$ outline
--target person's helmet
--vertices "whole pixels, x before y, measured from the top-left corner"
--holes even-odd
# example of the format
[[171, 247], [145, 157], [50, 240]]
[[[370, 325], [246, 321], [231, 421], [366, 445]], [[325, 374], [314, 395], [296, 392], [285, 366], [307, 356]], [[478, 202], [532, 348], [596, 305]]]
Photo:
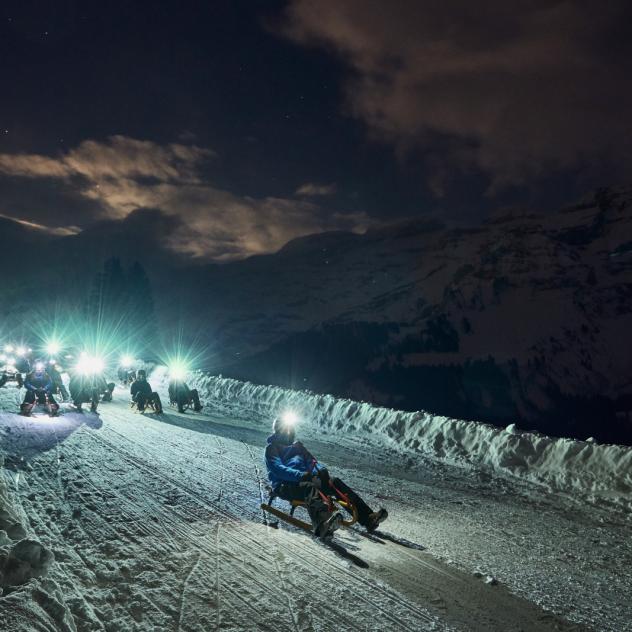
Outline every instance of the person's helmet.
[[141, 369], [137, 371], [137, 378], [140, 379], [146, 379], [146, 371], [142, 369]]
[[35, 364], [34, 365], [34, 372], [36, 376], [40, 377], [44, 375], [46, 371], [46, 363], [41, 360], [36, 360]]
[[287, 439], [289, 443], [293, 443], [295, 438], [295, 426], [297, 419], [294, 414], [285, 413], [285, 414], [274, 419], [272, 429], [275, 434], [284, 435]]

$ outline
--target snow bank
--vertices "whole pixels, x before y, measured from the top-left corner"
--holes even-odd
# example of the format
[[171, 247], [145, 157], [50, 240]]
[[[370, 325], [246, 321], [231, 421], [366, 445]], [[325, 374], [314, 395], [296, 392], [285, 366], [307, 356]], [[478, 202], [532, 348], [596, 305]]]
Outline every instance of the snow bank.
[[[20, 455], [6, 454], [7, 442], [5, 438], [13, 426], [4, 415], [0, 414], [0, 629], [15, 632], [32, 632], [36, 630], [58, 630], [62, 632], [77, 632], [70, 611], [65, 603], [63, 592], [56, 582], [47, 577], [55, 558], [51, 550], [29, 535], [25, 517], [12, 493], [14, 479], [10, 470], [27, 463]], [[0, 409], [16, 410], [15, 404], [20, 402], [20, 389], [5, 388], [0, 395]]]
[[600, 445], [593, 442], [549, 437], [536, 433], [522, 432], [513, 423], [505, 429], [482, 423], [457, 420], [424, 412], [404, 412], [331, 396], [241, 382], [236, 380], [196, 373], [190, 380], [190, 386], [198, 389], [204, 403], [227, 413], [248, 414], [252, 420], [268, 425], [273, 417], [286, 409], [294, 409], [308, 423], [331, 432], [342, 432], [382, 443], [392, 448], [417, 452], [458, 465], [486, 467], [496, 472], [547, 486], [554, 491], [580, 494], [591, 500], [632, 508], [632, 448], [615, 445]]
[[[3, 471], [0, 480], [0, 587], [8, 587], [21, 585], [36, 577], [41, 577], [47, 574], [49, 568], [54, 559], [54, 554], [35, 540], [27, 538], [27, 531], [21, 522], [13, 505], [10, 494]], [[0, 466], [4, 469], [4, 455], [0, 449]]]
[[[30, 630], [37, 629], [33, 625], [38, 619], [36, 612], [40, 607], [34, 604], [34, 611], [25, 615], [27, 609], [23, 608], [19, 611], [12, 611], [6, 601], [6, 596], [16, 591], [21, 592], [21, 588], [33, 578], [45, 578], [54, 559], [53, 553], [39, 542], [28, 536], [28, 532], [12, 494], [9, 483], [13, 480], [7, 467], [14, 462], [23, 462], [5, 453], [7, 442], [5, 438], [11, 427], [0, 422], [0, 593], [5, 595], [0, 601], [0, 629]], [[0, 409], [16, 410], [19, 405], [21, 393], [19, 389], [6, 387], [0, 390]], [[36, 591], [38, 595], [45, 592], [40, 585], [26, 588], [27, 592]], [[1, 627], [10, 621], [10, 627]]]

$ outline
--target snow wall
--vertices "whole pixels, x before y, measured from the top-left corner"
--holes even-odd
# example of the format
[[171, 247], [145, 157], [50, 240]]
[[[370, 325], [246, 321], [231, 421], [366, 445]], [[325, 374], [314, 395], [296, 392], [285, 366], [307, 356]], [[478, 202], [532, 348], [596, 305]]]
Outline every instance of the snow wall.
[[268, 427], [275, 416], [288, 409], [296, 411], [303, 421], [317, 428], [364, 438], [398, 451], [419, 453], [460, 466], [486, 468], [505, 476], [514, 477], [549, 487], [552, 491], [579, 495], [591, 501], [632, 509], [632, 448], [548, 436], [519, 430], [514, 424], [501, 428], [487, 424], [453, 419], [424, 412], [405, 412], [327, 395], [254, 384], [200, 373], [191, 375], [190, 386], [198, 389], [203, 402], [213, 409], [242, 418], [247, 413], [251, 422], [259, 422]]

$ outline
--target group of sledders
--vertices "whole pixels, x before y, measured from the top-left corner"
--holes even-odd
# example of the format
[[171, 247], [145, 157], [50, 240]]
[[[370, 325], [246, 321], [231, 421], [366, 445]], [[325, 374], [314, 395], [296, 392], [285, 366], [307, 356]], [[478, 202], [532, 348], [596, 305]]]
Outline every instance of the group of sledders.
[[[328, 471], [295, 436], [295, 418], [279, 417], [273, 421], [273, 434], [266, 439], [265, 458], [271, 489], [270, 500], [261, 507], [266, 511], [296, 526], [310, 530], [319, 538], [329, 539], [339, 527], [357, 522], [372, 533], [389, 515], [384, 507], [375, 511], [348, 485], [337, 477], [332, 477]], [[46, 405], [51, 415], [57, 414], [59, 406], [54, 397], [55, 392], [68, 399], [58, 366], [38, 362], [22, 381], [26, 393], [20, 412], [28, 416], [36, 404]], [[69, 383], [70, 397], [78, 411], [87, 402], [95, 412], [99, 400], [110, 401], [115, 384], [109, 383], [100, 375], [86, 375], [79, 372], [72, 372]], [[147, 379], [145, 370], [126, 371], [125, 380], [119, 375], [125, 385], [129, 385], [132, 402], [141, 413], [149, 406], [157, 413], [163, 412], [159, 394], [153, 390]], [[202, 409], [197, 390], [189, 388], [184, 380], [172, 379], [169, 384], [169, 401], [181, 412], [190, 407], [197, 411]], [[272, 506], [275, 497], [290, 502], [292, 511], [288, 514]], [[311, 525], [293, 516], [297, 506], [304, 506], [309, 514]]]

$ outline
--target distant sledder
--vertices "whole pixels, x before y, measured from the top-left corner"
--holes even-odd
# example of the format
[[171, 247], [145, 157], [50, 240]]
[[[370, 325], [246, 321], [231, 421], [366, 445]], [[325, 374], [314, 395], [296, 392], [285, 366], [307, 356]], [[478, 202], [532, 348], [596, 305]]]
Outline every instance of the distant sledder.
[[69, 398], [69, 394], [63, 382], [61, 373], [62, 369], [55, 361], [51, 360], [48, 366], [47, 371], [53, 382], [53, 392], [61, 397], [62, 401], [67, 401]]
[[[342, 526], [352, 526], [356, 521], [370, 532], [375, 530], [388, 516], [388, 512], [382, 508], [374, 512], [356, 492], [338, 478], [331, 478], [328, 471], [305, 447], [301, 442], [295, 441], [295, 416], [290, 414], [274, 420], [272, 436], [268, 437], [265, 458], [269, 479], [272, 486], [269, 501], [260, 505], [263, 510], [293, 525], [314, 533], [318, 537], [325, 539], [332, 537], [335, 530]], [[289, 514], [271, 505], [276, 497], [289, 501], [292, 505]], [[294, 517], [295, 508], [302, 506], [306, 508], [311, 520], [311, 524]], [[348, 515], [348, 519], [344, 519], [338, 508], [344, 509]]]
[[0, 355], [0, 388], [9, 382], [15, 382], [18, 388], [22, 388], [24, 384], [24, 376], [31, 372], [31, 366], [27, 356], [29, 351], [24, 348], [11, 345], [6, 345], [3, 351]]
[[117, 372], [117, 376], [120, 382], [124, 386], [130, 386], [137, 378], [136, 372], [133, 367], [134, 361], [132, 357], [128, 355], [126, 355], [121, 358]]
[[137, 378], [135, 370], [122, 367], [119, 367], [117, 371], [117, 376], [122, 386], [128, 386], [132, 384]]
[[184, 413], [187, 408], [192, 408], [196, 412], [200, 412], [202, 409], [197, 389], [190, 389], [183, 379], [172, 379], [169, 383], [168, 389], [170, 405], [177, 406], [178, 412]]
[[53, 381], [46, 371], [44, 363], [36, 361], [35, 370], [28, 374], [24, 382], [24, 386], [26, 389], [25, 397], [20, 409], [20, 414], [26, 416], [30, 416], [36, 404], [46, 406], [49, 416], [56, 416], [59, 411], [59, 406], [53, 396]]
[[130, 388], [131, 397], [132, 397], [131, 405], [136, 407], [139, 412], [143, 413], [148, 405], [159, 415], [163, 412], [161, 401], [157, 392], [153, 391], [146, 378], [146, 370], [140, 369], [137, 373], [137, 378], [132, 384]]
[[90, 404], [90, 412], [97, 412], [100, 396], [105, 393], [109, 393], [111, 400], [111, 392], [114, 388], [114, 384], [108, 384], [102, 374], [104, 366], [102, 360], [96, 357], [91, 357], [84, 353], [80, 357], [76, 366], [72, 372], [69, 384], [70, 397], [74, 405], [78, 412], [83, 412], [83, 404]]

